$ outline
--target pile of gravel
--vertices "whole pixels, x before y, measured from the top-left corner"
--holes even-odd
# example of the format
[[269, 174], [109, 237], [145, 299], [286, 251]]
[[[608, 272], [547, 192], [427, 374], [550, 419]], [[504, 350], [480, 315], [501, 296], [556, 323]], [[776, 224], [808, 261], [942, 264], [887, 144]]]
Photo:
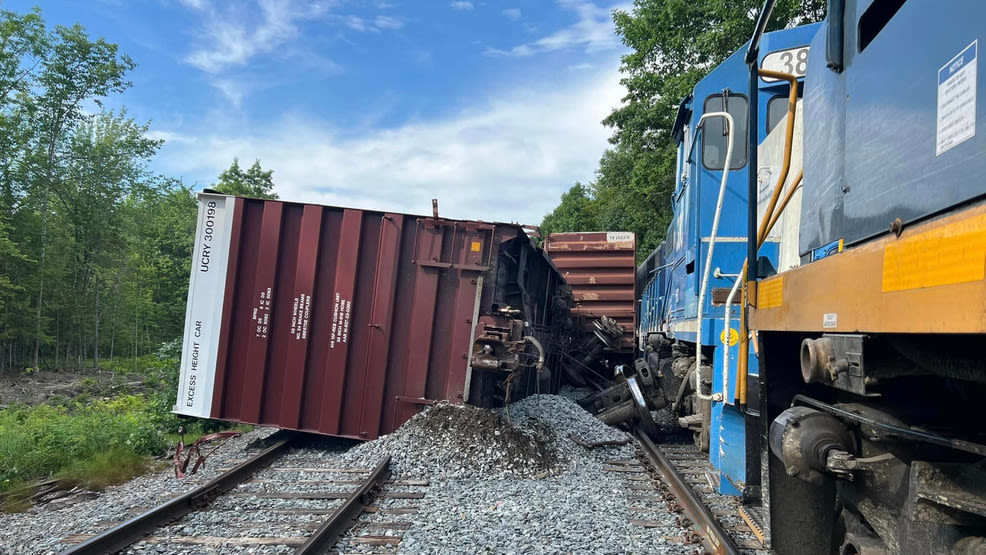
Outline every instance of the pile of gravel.
[[572, 439], [573, 435], [589, 443], [608, 441], [629, 441], [630, 437], [627, 433], [607, 425], [586, 411], [570, 398], [559, 395], [537, 394], [497, 410], [504, 417], [509, 414], [510, 421], [524, 429], [546, 428], [552, 430], [556, 438], [555, 447], [563, 456], [563, 460], [570, 462], [579, 455], [584, 454], [585, 450]]
[[436, 478], [543, 478], [582, 463], [579, 458], [585, 451], [572, 437], [591, 443], [603, 441], [629, 441], [628, 435], [603, 423], [585, 411], [570, 398], [559, 395], [537, 394], [514, 403], [507, 408], [492, 410], [463, 405], [440, 403], [416, 415], [394, 432], [350, 450], [344, 457], [351, 466], [372, 466], [373, 462], [388, 454], [392, 456], [392, 470], [404, 476], [426, 476]]
[[[546, 475], [459, 471], [457, 455], [443, 444], [410, 445], [409, 460], [399, 453], [409, 447], [401, 438], [408, 427], [417, 427], [415, 419], [394, 433], [349, 452], [381, 453], [387, 446], [395, 455], [396, 473], [403, 475], [412, 467], [424, 474], [433, 469], [426, 499], [417, 503], [421, 512], [401, 517], [412, 522], [396, 552], [413, 554], [472, 553], [647, 553], [695, 554], [695, 546], [684, 545], [681, 539], [687, 532], [656, 494], [630, 488], [644, 484], [630, 481], [626, 473], [606, 471], [613, 460], [635, 460], [636, 454], [632, 443], [586, 448], [572, 439], [573, 435], [586, 443], [629, 440], [625, 432], [609, 427], [577, 405], [574, 400], [586, 396], [584, 391], [570, 390], [560, 395], [534, 395], [497, 411], [484, 411], [499, 416], [505, 426], [535, 434], [547, 429], [558, 459], [553, 471]], [[468, 421], [457, 422], [466, 429], [449, 429], [445, 432], [471, 434]], [[653, 527], [644, 528], [633, 523], [635, 519], [649, 520]], [[369, 553], [373, 549], [358, 546], [348, 551]], [[381, 500], [377, 503], [385, 507], [399, 500]], [[482, 459], [479, 466], [491, 464], [495, 459]], [[477, 409], [467, 409], [470, 414], [483, 413]]]
[[545, 476], [553, 472], [559, 461], [554, 434], [545, 426], [535, 422], [527, 426], [512, 426], [499, 412], [470, 406], [439, 403], [416, 415], [394, 432], [350, 450], [344, 457], [345, 462], [354, 467], [370, 467], [384, 455], [392, 455], [391, 467], [394, 472], [403, 476], [423, 476], [453, 478], [512, 476], [516, 477]]

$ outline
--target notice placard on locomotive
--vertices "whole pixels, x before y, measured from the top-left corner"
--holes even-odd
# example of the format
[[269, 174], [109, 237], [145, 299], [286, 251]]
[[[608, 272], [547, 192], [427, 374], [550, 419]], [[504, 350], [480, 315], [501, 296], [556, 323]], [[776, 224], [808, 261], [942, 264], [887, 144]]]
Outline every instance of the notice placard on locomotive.
[[227, 267], [234, 206], [233, 198], [221, 195], [199, 194], [199, 208], [187, 305], [178, 395], [174, 409], [175, 414], [210, 418], [217, 356], [226, 283]]
[[936, 155], [940, 155], [961, 143], [975, 136], [976, 125], [977, 65], [978, 42], [976, 39], [938, 71], [936, 150]]

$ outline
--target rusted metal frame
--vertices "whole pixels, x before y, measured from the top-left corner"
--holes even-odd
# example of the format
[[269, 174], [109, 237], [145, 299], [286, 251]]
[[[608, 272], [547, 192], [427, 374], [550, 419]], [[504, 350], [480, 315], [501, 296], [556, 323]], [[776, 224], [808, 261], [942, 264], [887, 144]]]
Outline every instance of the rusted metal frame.
[[[186, 451], [184, 441], [184, 431], [182, 427], [179, 427], [180, 439], [175, 451], [174, 462], [175, 473], [177, 478], [183, 478], [186, 474], [187, 468], [193, 456], [198, 456], [190, 474], [195, 474], [205, 463], [208, 456], [212, 454], [228, 440], [243, 434], [239, 431], [224, 431], [206, 435], [197, 439]], [[217, 440], [224, 440], [216, 445], [206, 454], [201, 454], [201, 446]], [[184, 460], [182, 460], [182, 455], [185, 455]]]
[[363, 485], [344, 502], [308, 539], [304, 544], [295, 550], [295, 555], [305, 555], [327, 553], [352, 526], [363, 511], [372, 501], [383, 481], [389, 478], [391, 473], [389, 467], [391, 457], [387, 454], [371, 473]]
[[[227, 274], [221, 322], [227, 322], [231, 321], [237, 293], [240, 283], [237, 277], [240, 260], [240, 248], [230, 248], [228, 257], [226, 270]], [[225, 371], [217, 371], [215, 375], [211, 413], [212, 417], [219, 417], [223, 414], [224, 406], [224, 395], [227, 378]], [[245, 206], [244, 199], [238, 197], [234, 202], [234, 207], [230, 245], [240, 245], [242, 238], [245, 216]], [[232, 340], [231, 336], [231, 330], [225, 326], [221, 326], [216, 362], [216, 369], [226, 369], [229, 357], [229, 346]]]
[[380, 433], [382, 417], [387, 366], [392, 342], [394, 301], [397, 287], [404, 219], [403, 215], [387, 213], [382, 217], [376, 254], [377, 258], [367, 334], [366, 350], [362, 358], [365, 362], [360, 399], [362, 399], [358, 424], [360, 437], [376, 436]]
[[[408, 337], [408, 357], [402, 378], [404, 382], [402, 389], [404, 395], [413, 398], [426, 398], [426, 385], [428, 380], [432, 354], [434, 322], [439, 292], [440, 270], [419, 268], [413, 271], [414, 281], [409, 319], [407, 323]], [[441, 237], [434, 229], [429, 232], [430, 241], [426, 241], [422, 233], [423, 228], [419, 222], [415, 237], [411, 263], [415, 265], [414, 259], [429, 257], [437, 242], [440, 251]]]
[[462, 227], [466, 229], [480, 229], [491, 230], [495, 229], [496, 224], [491, 223], [468, 221], [449, 220], [429, 218], [419, 218], [418, 222], [424, 222], [431, 225], [438, 226], [445, 226]]
[[253, 287], [253, 293], [265, 300], [261, 309], [266, 307], [265, 320], [261, 320], [260, 315], [253, 335], [246, 345], [246, 358], [243, 371], [244, 376], [240, 412], [242, 421], [260, 423], [268, 359], [270, 355], [271, 337], [278, 308], [276, 300], [271, 297], [278, 292], [276, 285], [279, 272], [277, 261], [281, 245], [278, 243], [279, 231], [282, 224], [284, 205], [280, 203], [271, 203], [264, 206], [262, 218], [258, 258]]
[[739, 550], [731, 539], [713, 515], [674, 468], [671, 463], [643, 431], [637, 429], [634, 434], [649, 461], [653, 463], [681, 505], [685, 514], [694, 524], [699, 533], [704, 547], [712, 553], [719, 555], [739, 555]]
[[122, 550], [143, 538], [157, 529], [207, 505], [220, 495], [248, 479], [257, 471], [268, 465], [285, 451], [297, 436], [295, 432], [280, 431], [276, 435], [276, 442], [260, 453], [200, 487], [146, 512], [80, 544], [62, 552], [62, 555], [81, 555], [114, 553]]

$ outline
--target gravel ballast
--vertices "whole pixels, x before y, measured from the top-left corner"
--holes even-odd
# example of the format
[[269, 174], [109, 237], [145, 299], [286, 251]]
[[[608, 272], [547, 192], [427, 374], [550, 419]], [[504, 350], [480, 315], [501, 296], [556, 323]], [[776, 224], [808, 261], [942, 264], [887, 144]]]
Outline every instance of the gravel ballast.
[[127, 520], [177, 495], [195, 488], [220, 474], [220, 468], [232, 466], [245, 458], [244, 448], [252, 442], [263, 439], [277, 430], [268, 428], [258, 428], [230, 440], [208, 458], [206, 466], [193, 476], [185, 479], [175, 479], [173, 467], [166, 462], [161, 470], [138, 477], [124, 484], [107, 488], [101, 492], [83, 492], [76, 496], [35, 507], [23, 513], [9, 514], [0, 513], [0, 554], [46, 554], [57, 553], [68, 547], [58, 541], [72, 534], [94, 534], [109, 529], [107, 523]]
[[[427, 497], [418, 504], [420, 512], [404, 518], [412, 522], [396, 552], [405, 553], [696, 553], [696, 548], [680, 541], [689, 532], [680, 526], [664, 504], [635, 497], [626, 474], [604, 470], [612, 460], [634, 460], [635, 448], [629, 444], [586, 449], [570, 438], [574, 435], [588, 442], [629, 440], [628, 434], [605, 425], [573, 402], [580, 392], [564, 391], [565, 395], [535, 395], [515, 403], [508, 410], [482, 411], [469, 407], [437, 406], [416, 416], [396, 432], [352, 449], [343, 458], [352, 466], [368, 466], [386, 451], [392, 453], [394, 475], [430, 477]], [[344, 552], [373, 552], [373, 548], [344, 544]], [[648, 529], [631, 523], [632, 518], [659, 524]], [[553, 451], [550, 465], [544, 467], [541, 454]], [[480, 411], [488, 414], [481, 419], [470, 418]], [[380, 506], [391, 506], [385, 499]], [[445, 424], [437, 428], [434, 421]]]
[[[303, 524], [321, 521], [341, 500], [256, 498], [252, 493], [328, 491], [350, 489], [317, 482], [329, 476], [309, 469], [372, 469], [384, 455], [392, 455], [391, 469], [395, 480], [421, 479], [427, 487], [387, 486], [388, 491], [424, 491], [424, 499], [378, 499], [376, 504], [385, 509], [416, 507], [418, 512], [393, 516], [363, 514], [361, 521], [399, 520], [410, 524], [409, 529], [392, 533], [404, 536], [397, 548], [364, 545], [345, 539], [337, 548], [340, 552], [461, 553], [697, 553], [696, 547], [681, 542], [690, 531], [680, 526], [656, 492], [640, 491], [645, 475], [606, 471], [614, 461], [633, 461], [637, 454], [626, 433], [605, 425], [573, 402], [586, 392], [565, 387], [560, 395], [534, 395], [497, 411], [440, 403], [415, 416], [397, 431], [362, 445], [330, 440], [294, 450], [234, 490], [237, 495], [220, 498], [207, 511], [193, 514], [160, 531], [161, 536], [232, 537], [301, 537], [311, 532]], [[175, 480], [170, 467], [100, 493], [97, 498], [63, 506], [45, 505], [21, 514], [0, 516], [0, 553], [55, 553], [64, 548], [57, 540], [72, 534], [102, 532], [110, 521], [124, 520], [214, 477], [220, 468], [232, 466], [249, 456], [242, 447], [273, 432], [262, 428], [235, 439], [210, 458], [208, 468], [194, 479]], [[217, 547], [138, 544], [129, 553], [291, 553], [293, 547], [225, 545]], [[573, 436], [585, 443], [625, 441], [629, 443], [588, 449], [575, 441]], [[635, 519], [649, 521], [650, 528], [631, 523]], [[361, 479], [365, 474], [353, 473], [348, 479]]]

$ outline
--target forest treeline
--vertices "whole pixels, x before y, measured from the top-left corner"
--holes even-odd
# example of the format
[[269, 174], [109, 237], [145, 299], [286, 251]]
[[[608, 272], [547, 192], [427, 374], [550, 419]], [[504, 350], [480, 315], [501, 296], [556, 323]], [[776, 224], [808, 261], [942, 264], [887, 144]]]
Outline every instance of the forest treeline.
[[[629, 51], [621, 60], [622, 83], [627, 91], [622, 104], [602, 122], [613, 130], [610, 148], [604, 151], [592, 182], [575, 184], [561, 196], [560, 204], [543, 219], [541, 226], [544, 233], [568, 231], [632, 231], [636, 233], [638, 261], [642, 260], [664, 239], [671, 217], [671, 194], [674, 189], [676, 146], [671, 136], [671, 129], [679, 102], [689, 94], [699, 80], [749, 40], [763, 0], [635, 0], [631, 11], [615, 11], [613, 17], [617, 34]], [[826, 0], [777, 0], [767, 31], [823, 20]]]
[[[0, 11], [0, 369], [93, 367], [106, 358], [138, 358], [181, 336], [196, 212], [193, 190], [178, 179], [149, 171], [149, 164], [164, 142], [150, 138], [147, 123], [133, 120], [124, 109], [110, 110], [103, 106], [132, 86], [127, 77], [137, 63], [110, 41], [91, 38], [82, 26], [47, 26], [39, 8], [26, 13]], [[760, 0], [636, 0], [630, 12], [614, 12], [615, 30], [630, 51], [621, 59], [626, 101], [603, 121], [613, 129], [612, 145], [603, 155], [593, 182], [573, 185], [541, 225], [545, 231], [627, 230], [636, 232], [642, 257], [659, 243], [669, 223], [674, 160], [670, 129], [678, 103], [704, 74], [749, 38]], [[211, 186], [228, 193], [272, 197], [272, 173], [257, 162], [244, 170], [236, 160]], [[770, 29], [821, 19], [825, 0], [778, 0]]]
[[[130, 118], [125, 109], [106, 110], [103, 102], [132, 86], [126, 76], [137, 64], [108, 40], [91, 38], [81, 25], [47, 27], [39, 8], [27, 13], [0, 12], [0, 370], [97, 366], [102, 357], [139, 357], [181, 336], [197, 206], [192, 190], [179, 180], [148, 171], [148, 163], [164, 143], [149, 137], [147, 124]], [[214, 186], [229, 193], [270, 196], [273, 172], [263, 170], [258, 162], [244, 171], [236, 160]]]

